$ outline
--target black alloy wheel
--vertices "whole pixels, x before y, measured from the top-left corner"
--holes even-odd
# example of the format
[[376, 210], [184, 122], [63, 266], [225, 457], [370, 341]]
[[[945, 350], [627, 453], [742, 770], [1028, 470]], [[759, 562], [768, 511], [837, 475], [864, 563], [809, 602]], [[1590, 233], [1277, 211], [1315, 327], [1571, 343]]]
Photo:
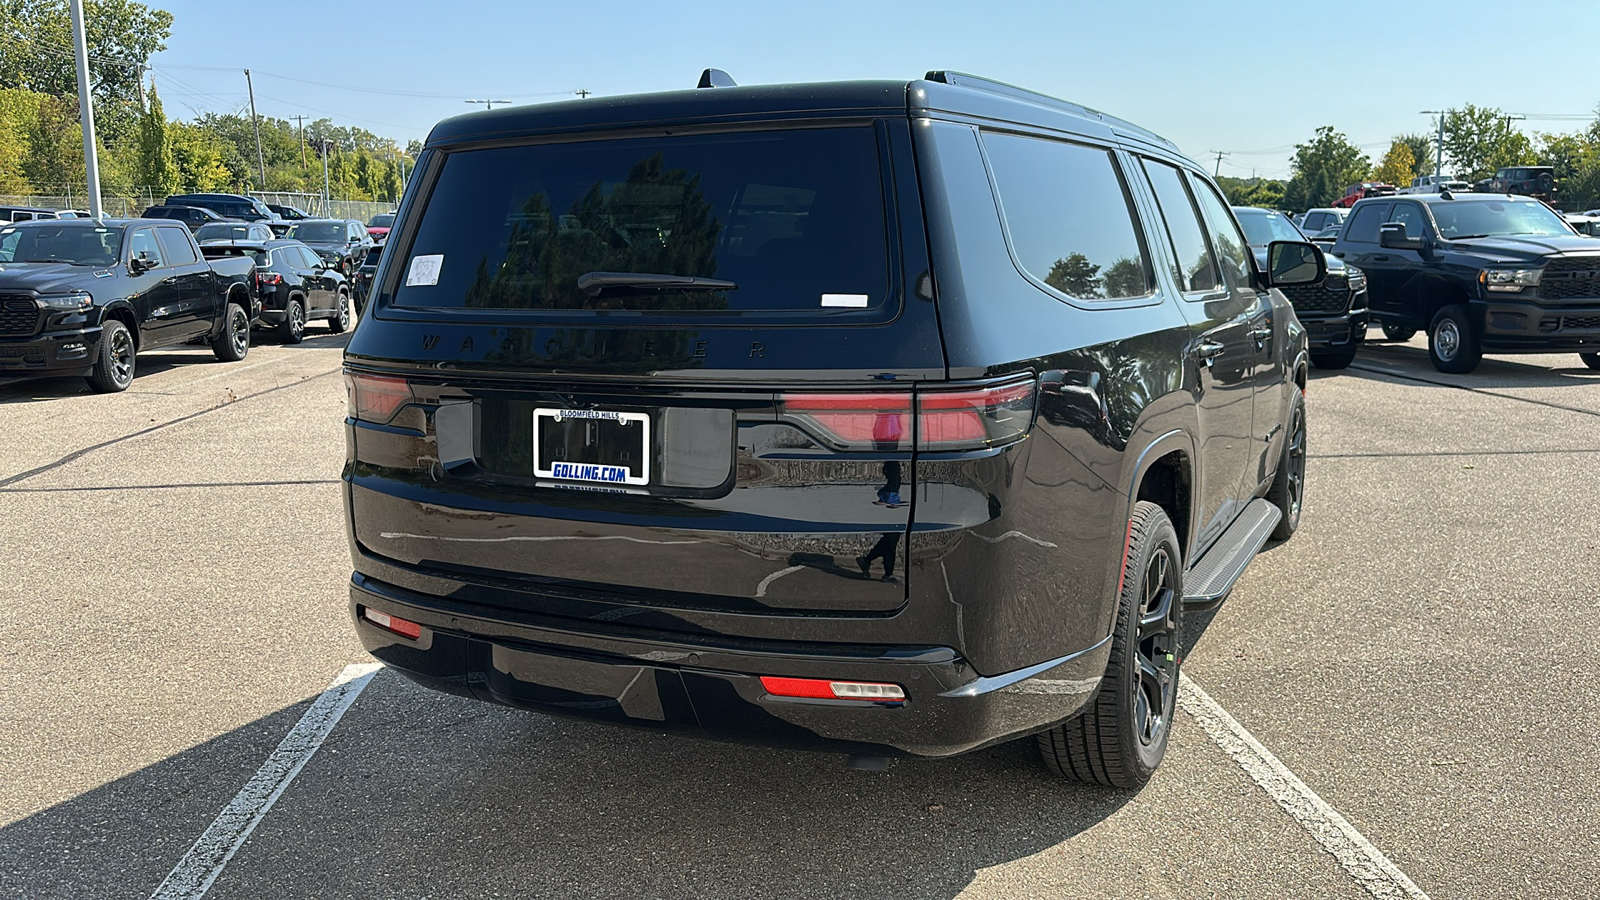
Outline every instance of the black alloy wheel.
[[1586, 367], [1592, 370], [1600, 370], [1600, 352], [1586, 352], [1580, 354], [1580, 358]]
[[303, 340], [306, 325], [303, 301], [297, 298], [291, 298], [284, 311], [284, 319], [280, 326], [280, 338], [284, 344], [298, 344]]
[[1084, 782], [1135, 789], [1147, 782], [1164, 756], [1175, 711], [1181, 665], [1182, 561], [1176, 533], [1162, 507], [1143, 500], [1133, 507], [1116, 623], [1107, 668], [1097, 693], [1078, 716], [1037, 735], [1036, 740], [1045, 767], [1055, 773]]
[[1413, 327], [1384, 323], [1381, 329], [1388, 340], [1400, 342], [1408, 341], [1415, 336], [1417, 329]]
[[349, 293], [346, 289], [340, 288], [338, 295], [337, 307], [335, 315], [329, 319], [329, 328], [332, 333], [337, 334], [347, 331], [351, 323], [351, 305]]
[[111, 393], [124, 391], [130, 386], [134, 375], [136, 351], [132, 337], [124, 323], [115, 319], [107, 319], [102, 326], [102, 334], [94, 367], [87, 380], [92, 388], [100, 392]]
[[1297, 389], [1292, 400], [1284, 451], [1277, 472], [1266, 498], [1279, 508], [1281, 517], [1271, 537], [1277, 541], [1287, 540], [1297, 530], [1302, 511], [1306, 468], [1307, 429], [1303, 394]]
[[222, 361], [233, 362], [243, 360], [248, 353], [250, 333], [250, 319], [243, 307], [235, 303], [229, 303], [226, 312], [222, 332], [212, 340], [211, 345], [215, 356]]

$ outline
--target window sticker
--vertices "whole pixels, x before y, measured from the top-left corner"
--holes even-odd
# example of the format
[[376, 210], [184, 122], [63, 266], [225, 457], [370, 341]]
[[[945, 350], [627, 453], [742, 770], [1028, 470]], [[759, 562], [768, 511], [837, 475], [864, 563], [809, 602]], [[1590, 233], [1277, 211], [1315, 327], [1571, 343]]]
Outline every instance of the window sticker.
[[837, 294], [823, 293], [821, 297], [820, 306], [825, 307], [852, 308], [867, 308], [869, 301], [869, 296], [865, 294]]
[[442, 263], [444, 258], [443, 254], [413, 256], [407, 275], [406, 286], [423, 286], [436, 285], [439, 280]]

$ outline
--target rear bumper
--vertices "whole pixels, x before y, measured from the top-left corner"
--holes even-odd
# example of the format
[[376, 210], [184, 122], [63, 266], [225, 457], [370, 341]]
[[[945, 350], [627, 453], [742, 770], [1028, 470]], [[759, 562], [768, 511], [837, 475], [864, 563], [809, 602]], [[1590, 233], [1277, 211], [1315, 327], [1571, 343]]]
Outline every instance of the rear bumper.
[[[485, 701], [558, 715], [796, 749], [937, 757], [954, 755], [1030, 734], [1072, 717], [1093, 697], [1109, 658], [1110, 639], [1018, 672], [981, 677], [952, 649], [940, 647], [876, 647], [742, 641], [737, 646], [619, 628], [614, 632], [579, 631], [564, 623], [410, 591], [356, 573], [351, 583], [351, 611], [359, 637], [371, 655], [428, 687]], [[905, 688], [905, 704], [774, 698], [761, 687], [760, 675], [895, 683]], [[422, 634], [416, 641], [401, 637], [362, 618], [363, 607], [422, 624]]]
[[101, 331], [99, 325], [75, 330], [48, 332], [26, 339], [0, 339], [0, 381], [21, 378], [85, 375], [91, 371], [98, 347]]

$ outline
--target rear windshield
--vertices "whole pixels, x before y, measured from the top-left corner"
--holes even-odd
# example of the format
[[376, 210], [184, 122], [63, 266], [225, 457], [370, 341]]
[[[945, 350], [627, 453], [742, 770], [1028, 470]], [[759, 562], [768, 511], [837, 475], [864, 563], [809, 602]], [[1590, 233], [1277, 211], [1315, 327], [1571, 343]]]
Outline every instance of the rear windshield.
[[[415, 233], [393, 302], [398, 306], [573, 311], [627, 310], [708, 313], [823, 311], [880, 307], [888, 294], [885, 212], [876, 138], [871, 126], [639, 138], [459, 151], [447, 155]], [[679, 287], [630, 283], [627, 274], [676, 276]], [[681, 286], [683, 277], [724, 282]]]
[[367, 223], [368, 227], [391, 227], [395, 216], [388, 214], [379, 215], [373, 216], [369, 222]]
[[251, 234], [249, 226], [229, 223], [209, 223], [200, 227], [195, 234], [197, 241], [216, 240], [247, 240]]

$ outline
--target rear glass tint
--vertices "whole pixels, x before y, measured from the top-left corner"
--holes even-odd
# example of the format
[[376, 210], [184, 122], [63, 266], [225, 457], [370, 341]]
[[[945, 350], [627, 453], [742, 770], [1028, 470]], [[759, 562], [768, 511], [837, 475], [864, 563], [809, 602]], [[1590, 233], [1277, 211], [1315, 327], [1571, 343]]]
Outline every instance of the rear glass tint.
[[[884, 201], [874, 129], [863, 126], [624, 139], [458, 151], [446, 157], [412, 241], [393, 301], [396, 306], [569, 311], [635, 310], [699, 314], [818, 311], [881, 307], [889, 290]], [[738, 286], [655, 289], [618, 282], [581, 289], [578, 280], [588, 273], [637, 273], [713, 279]]]

